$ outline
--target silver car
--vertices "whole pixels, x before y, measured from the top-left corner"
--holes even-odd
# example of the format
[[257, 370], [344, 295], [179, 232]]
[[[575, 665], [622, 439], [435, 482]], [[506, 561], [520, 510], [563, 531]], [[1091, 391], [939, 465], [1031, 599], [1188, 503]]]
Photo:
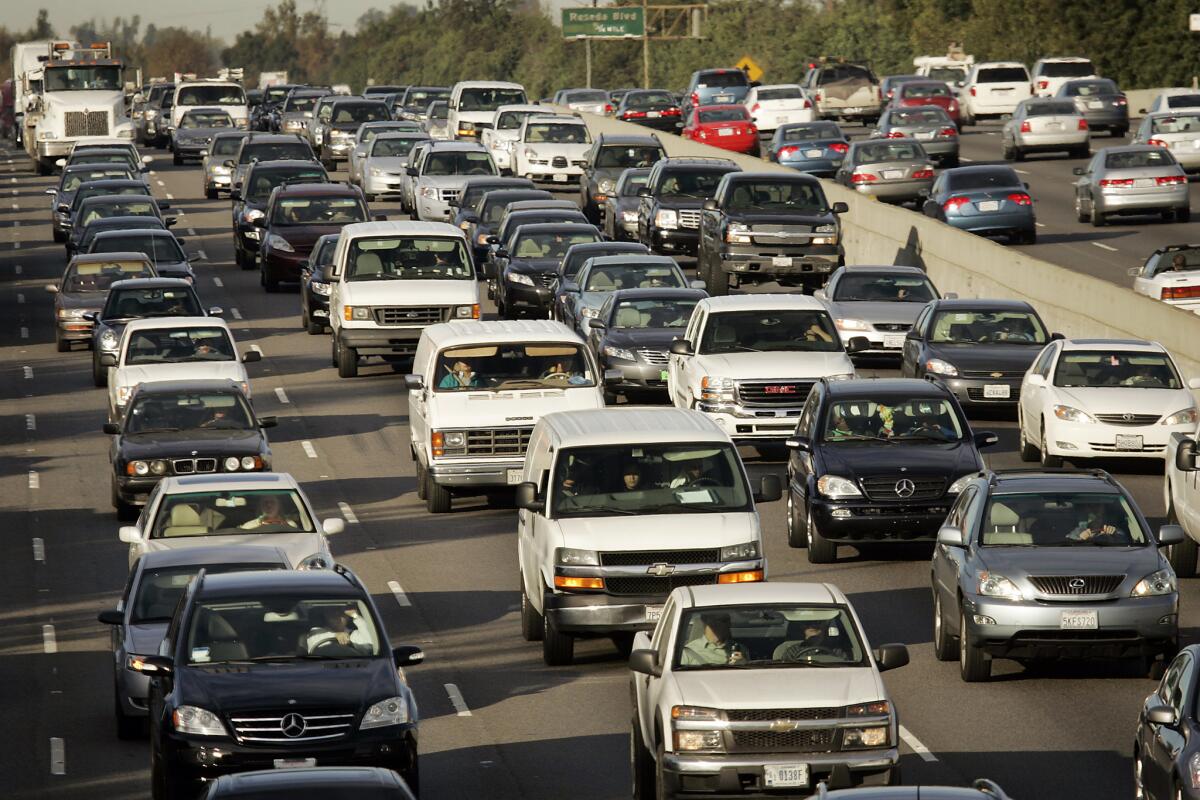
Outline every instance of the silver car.
[[415, 175], [409, 174], [409, 167], [417, 167], [423, 158], [426, 151], [433, 146], [435, 140], [431, 140], [417, 142], [410, 151], [400, 184], [400, 202], [403, 210], [411, 212], [415, 209], [414, 191]]
[[1101, 149], [1086, 166], [1072, 170], [1078, 178], [1075, 183], [1075, 210], [1079, 222], [1090, 222], [1094, 226], [1103, 226], [1111, 215], [1139, 214], [1143, 215], [1156, 214], [1182, 222], [1190, 221], [1189, 197], [1186, 173], [1168, 149], [1156, 146], [1131, 145]]
[[444, 101], [435, 101], [430, 103], [426, 111], [424, 122], [426, 130], [433, 139], [442, 140], [450, 140], [454, 138], [449, 131], [448, 120], [448, 103]]
[[613, 190], [607, 194], [604, 202], [602, 216], [604, 233], [611, 241], [637, 241], [638, 208], [640, 201], [637, 191], [647, 183], [651, 168], [630, 168], [622, 172]]
[[398, 198], [402, 196], [410, 154], [416, 145], [431, 141], [426, 133], [388, 131], [375, 136], [369, 143], [370, 152], [360, 159], [360, 174], [358, 182], [370, 203], [377, 199]]
[[888, 139], [853, 142], [835, 177], [836, 181], [866, 196], [894, 203], [915, 202], [928, 192], [934, 180], [934, 165], [922, 145], [914, 139]]
[[452, 208], [449, 202], [458, 197], [467, 179], [473, 176], [500, 175], [484, 145], [472, 142], [436, 142], [429, 148], [419, 164], [409, 168], [410, 177], [414, 179], [413, 189], [415, 218], [425, 221], [450, 221]]
[[959, 140], [957, 127], [944, 108], [933, 105], [924, 106], [890, 107], [883, 113], [877, 126], [869, 136], [874, 139], [889, 139], [912, 138], [919, 141], [927, 155], [935, 159], [944, 167], [957, 167], [959, 162]]
[[362, 185], [363, 172], [363, 164], [369, 152], [372, 140], [379, 134], [387, 132], [403, 132], [424, 134], [423, 128], [416, 123], [407, 120], [399, 121], [392, 121], [365, 122], [358, 127], [347, 160], [348, 182], [353, 185]]
[[900, 356], [907, 333], [927, 303], [942, 297], [921, 268], [906, 266], [856, 266], [839, 267], [830, 277], [825, 287], [814, 292], [814, 296], [826, 305], [843, 342], [847, 344], [855, 337], [865, 337], [871, 342], [870, 348], [854, 355], [883, 355]]
[[209, 146], [202, 152], [201, 169], [204, 196], [208, 199], [216, 199], [220, 192], [231, 192], [231, 168], [225, 165], [226, 161], [236, 156], [242, 142], [247, 135], [246, 131], [236, 130], [214, 134]]
[[1001, 132], [1003, 159], [1010, 161], [1022, 161], [1029, 152], [1067, 152], [1071, 157], [1084, 158], [1089, 155], [1089, 126], [1083, 114], [1071, 100], [1034, 98], [1021, 101], [1012, 117], [1004, 125]]
[[1183, 542], [1184, 532], [1178, 525], [1163, 525], [1156, 537], [1127, 491], [1103, 470], [1073, 472], [1017, 471], [979, 474], [963, 489], [939, 532], [932, 563], [934, 647], [938, 660], [959, 660], [961, 676], [967, 683], [989, 679], [994, 657], [1025, 662], [1050, 658], [1138, 658], [1149, 672], [1160, 654], [1168, 661], [1178, 649], [1178, 594], [1175, 575], [1160, 548]]
[[1155, 146], [1169, 150], [1179, 164], [1189, 173], [1200, 172], [1200, 108], [1156, 113], [1144, 117], [1130, 143]]
[[1127, 97], [1112, 80], [1103, 78], [1068, 80], [1059, 89], [1055, 97], [1073, 102], [1086, 119], [1091, 133], [1106, 129], [1112, 137], [1124, 137], [1129, 129], [1129, 113]]

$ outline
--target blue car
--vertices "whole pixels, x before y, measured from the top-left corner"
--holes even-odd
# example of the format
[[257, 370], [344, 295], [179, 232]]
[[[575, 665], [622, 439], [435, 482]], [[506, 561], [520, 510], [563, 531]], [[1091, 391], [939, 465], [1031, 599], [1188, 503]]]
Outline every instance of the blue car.
[[969, 166], [944, 170], [936, 179], [922, 208], [925, 215], [944, 222], [962, 230], [988, 236], [1006, 236], [1014, 244], [1034, 244], [1036, 240], [1036, 221], [1032, 199], [1025, 184], [1013, 169], [1005, 166]]
[[816, 176], [831, 177], [836, 173], [849, 149], [849, 141], [836, 123], [827, 121], [816, 121], [805, 123], [789, 123], [777, 128], [768, 148], [768, 157], [770, 161]]

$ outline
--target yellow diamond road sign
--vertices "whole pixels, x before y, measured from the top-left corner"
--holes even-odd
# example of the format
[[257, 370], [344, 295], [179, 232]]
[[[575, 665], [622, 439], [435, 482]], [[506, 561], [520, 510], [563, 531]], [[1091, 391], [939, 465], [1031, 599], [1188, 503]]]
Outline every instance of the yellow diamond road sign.
[[746, 55], [736, 62], [736, 66], [746, 72], [748, 78], [752, 81], [756, 81], [760, 80], [763, 74], [763, 70], [759, 66], [750, 56]]

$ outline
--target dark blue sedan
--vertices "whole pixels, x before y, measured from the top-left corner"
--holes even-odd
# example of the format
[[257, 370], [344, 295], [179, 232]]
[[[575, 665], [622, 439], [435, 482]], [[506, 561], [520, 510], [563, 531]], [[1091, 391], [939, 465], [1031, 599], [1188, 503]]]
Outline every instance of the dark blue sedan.
[[945, 170], [936, 179], [923, 206], [924, 215], [943, 221], [959, 229], [986, 236], [1006, 236], [1014, 244], [1034, 244], [1036, 240], [1036, 221], [1032, 199], [1026, 186], [1012, 168], [1004, 166], [969, 166]]
[[825, 121], [785, 124], [777, 128], [768, 149], [769, 160], [816, 176], [831, 177], [836, 173], [849, 149], [849, 141], [836, 123]]

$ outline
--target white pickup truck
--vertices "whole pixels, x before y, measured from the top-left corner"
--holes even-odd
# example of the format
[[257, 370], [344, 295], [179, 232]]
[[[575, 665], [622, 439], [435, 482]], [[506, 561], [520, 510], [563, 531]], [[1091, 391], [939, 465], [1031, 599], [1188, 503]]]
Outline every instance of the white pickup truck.
[[1197, 454], [1200, 449], [1200, 427], [1189, 434], [1173, 433], [1168, 441], [1165, 454], [1164, 499], [1168, 523], [1178, 524], [1184, 529], [1185, 537], [1182, 543], [1167, 548], [1167, 557], [1178, 578], [1190, 578], [1195, 576], [1197, 571], [1197, 555], [1200, 550], [1200, 464], [1197, 460]]

